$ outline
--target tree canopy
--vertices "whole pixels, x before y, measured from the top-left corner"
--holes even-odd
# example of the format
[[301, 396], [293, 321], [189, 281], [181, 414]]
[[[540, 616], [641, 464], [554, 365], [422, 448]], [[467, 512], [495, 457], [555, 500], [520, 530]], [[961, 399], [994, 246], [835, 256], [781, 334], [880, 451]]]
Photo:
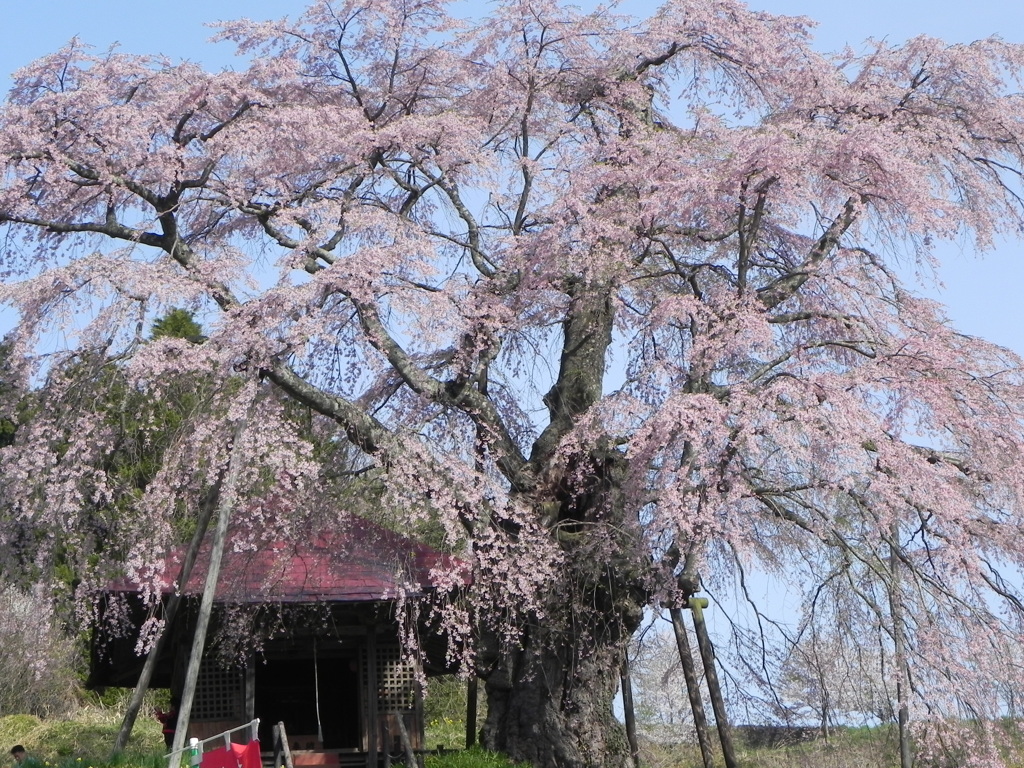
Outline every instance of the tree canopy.
[[[878, 644], [890, 674], [906, 680], [900, 705], [932, 732], [998, 716], [1016, 669], [1005, 649], [1020, 640], [1024, 447], [1021, 361], [1009, 351], [955, 331], [939, 306], [905, 284], [901, 263], [930, 268], [937, 242], [965, 239], [981, 251], [1022, 226], [1024, 103], [1018, 92], [1024, 49], [994, 38], [952, 47], [930, 37], [829, 57], [812, 49], [806, 21], [756, 12], [733, 0], [671, 0], [643, 21], [536, 0], [498, 2], [486, 18], [462, 22], [436, 0], [318, 0], [294, 21], [222, 23], [219, 34], [245, 54], [236, 71], [208, 72], [192, 63], [90, 50], [77, 41], [19, 71], [0, 116], [0, 222], [4, 227], [0, 302], [17, 309], [9, 366], [23, 388], [51, 374], [53, 406], [19, 431], [1, 453], [6, 526], [33, 525], [53, 542], [82, 539], [81, 510], [114, 498], [104, 462], [116, 436], [97, 404], [53, 375], [65, 356], [94, 355], [115, 365], [127, 384], [159, 403], [184, 376], [211, 382], [205, 407], [184, 417], [152, 477], [109, 535], [137, 542], [117, 565], [141, 577], [173, 537], [174, 516], [195, 507], [226, 466], [237, 424], [259, 423], [239, 437], [245, 461], [239, 488], [258, 524], [299, 535], [307, 521], [358, 512], [353, 494], [338, 493], [339, 468], [374, 480], [374, 507], [408, 529], [425, 523], [474, 569], [469, 599], [437, 607], [488, 687], [487, 744], [547, 766], [619, 763], [610, 705], [620, 660], [646, 606], [675, 605], [700, 588], [752, 599], [748, 579], [768, 573], [804, 593], [806, 613]], [[777, 618], [756, 610], [751, 627], [735, 629], [737, 657], [757, 685], [772, 686], [771, 645], [797, 639]], [[200, 344], [147, 328], [173, 307], [195, 311], [209, 337]], [[56, 334], [71, 340], [67, 351], [45, 353]]]

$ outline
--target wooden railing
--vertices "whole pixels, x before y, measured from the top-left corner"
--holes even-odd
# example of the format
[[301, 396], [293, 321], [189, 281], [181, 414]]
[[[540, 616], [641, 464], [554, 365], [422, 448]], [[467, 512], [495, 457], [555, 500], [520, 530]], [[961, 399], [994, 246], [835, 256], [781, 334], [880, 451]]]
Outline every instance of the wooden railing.
[[[422, 764], [420, 756], [423, 750], [415, 750], [401, 712], [390, 712], [391, 717], [382, 722], [384, 747], [378, 757], [382, 760], [384, 768], [390, 768], [397, 763], [404, 764], [408, 768], [420, 768]], [[288, 737], [284, 723], [280, 722], [273, 727], [273, 762], [271, 768], [295, 768]], [[396, 760], [390, 749], [392, 735], [396, 736], [404, 754]], [[351, 755], [352, 759], [358, 756], [362, 761], [370, 760], [370, 753], [358, 753]], [[398, 734], [390, 734], [389, 722], [394, 723]], [[341, 764], [341, 755], [339, 755], [339, 767]]]

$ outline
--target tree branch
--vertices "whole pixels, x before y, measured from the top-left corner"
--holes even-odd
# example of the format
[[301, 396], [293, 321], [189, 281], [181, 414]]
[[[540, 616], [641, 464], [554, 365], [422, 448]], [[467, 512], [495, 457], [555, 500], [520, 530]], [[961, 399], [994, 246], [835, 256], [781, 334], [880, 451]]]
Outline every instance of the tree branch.
[[846, 202], [842, 211], [833, 221], [817, 241], [802, 264], [791, 272], [778, 278], [767, 285], [757, 290], [760, 299], [764, 305], [770, 309], [775, 307], [794, 295], [820, 265], [837, 247], [842, 236], [857, 219], [858, 209], [865, 201], [864, 196], [851, 196]]

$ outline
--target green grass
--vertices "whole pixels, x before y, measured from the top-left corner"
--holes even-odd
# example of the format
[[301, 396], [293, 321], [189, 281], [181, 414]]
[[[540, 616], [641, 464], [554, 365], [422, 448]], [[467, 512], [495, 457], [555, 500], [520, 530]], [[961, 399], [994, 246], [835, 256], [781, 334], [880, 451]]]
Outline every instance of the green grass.
[[465, 728], [465, 720], [442, 716], [429, 720], [425, 724], [425, 746], [429, 749], [435, 749], [439, 746], [449, 750], [460, 749], [465, 746], [466, 739]]
[[[0, 717], [0, 743], [4, 753], [15, 744], [22, 744], [41, 768], [164, 768], [164, 746], [159, 722], [143, 713], [137, 720], [131, 740], [125, 752], [110, 759], [110, 750], [120, 725], [120, 708], [110, 709], [90, 705], [79, 710], [73, 719], [44, 720], [30, 715], [13, 715]], [[529, 768], [527, 764], [516, 764], [501, 755], [474, 748], [425, 756], [425, 768]], [[433, 748], [441, 744], [453, 750], [465, 742], [463, 721], [440, 717], [435, 719], [433, 728], [428, 731], [433, 739], [427, 743]], [[9, 755], [7, 760], [0, 760], [0, 766], [9, 764]]]
[[119, 711], [95, 707], [83, 707], [76, 714], [74, 719], [42, 719], [29, 715], [13, 715], [0, 717], [0, 742], [4, 757], [9, 757], [7, 751], [15, 744], [23, 744], [30, 756], [43, 768], [155, 768], [163, 763], [164, 744], [159, 723], [144, 712], [137, 721], [130, 741], [124, 753], [110, 760], [110, 752], [120, 725], [121, 716]]
[[530, 768], [529, 763], [515, 763], [505, 756], [478, 748], [468, 749], [438, 754], [432, 754], [425, 756], [425, 768]]
[[[111, 759], [110, 751], [120, 724], [123, 701], [111, 706], [94, 702], [79, 708], [73, 719], [43, 719], [23, 714], [0, 717], [0, 768], [11, 765], [8, 749], [15, 744], [22, 743], [40, 768], [164, 768], [164, 748], [160, 725], [151, 715], [150, 706], [144, 709], [137, 722], [127, 750]], [[840, 728], [835, 730], [827, 744], [821, 739], [785, 746], [751, 748], [739, 741], [737, 751], [741, 768], [895, 768], [898, 764], [898, 750], [894, 727], [883, 726], [870, 728]], [[516, 763], [501, 755], [478, 748], [461, 750], [465, 737], [464, 717], [458, 717], [461, 703], [456, 695], [447, 703], [439, 696], [434, 703], [435, 709], [428, 714], [426, 747], [433, 749], [442, 744], [449, 751], [425, 756], [425, 768], [529, 768], [528, 764]], [[702, 762], [696, 746], [691, 744], [642, 741], [641, 760], [643, 768], [700, 768]], [[1008, 763], [1023, 768], [1021, 735], [1017, 723], [1003, 723]], [[716, 757], [716, 765], [722, 765], [720, 752]], [[954, 765], [956, 761], [947, 759], [943, 764]]]
[[[898, 749], [891, 728], [841, 728], [834, 731], [828, 743], [820, 739], [779, 746], [750, 747], [743, 743], [742, 738], [735, 738], [735, 751], [740, 768], [899, 768]], [[644, 768], [700, 768], [703, 764], [697, 745], [687, 743], [660, 743], [641, 740], [641, 762]], [[717, 734], [712, 733], [716, 766], [723, 763], [717, 740]]]
[[[429, 679], [424, 704], [425, 734], [425, 747], [432, 749], [442, 746], [448, 749], [462, 749], [466, 742], [466, 731], [467, 697], [466, 682], [454, 676], [442, 676]], [[486, 700], [483, 690], [479, 691], [476, 729], [478, 734], [486, 716]]]

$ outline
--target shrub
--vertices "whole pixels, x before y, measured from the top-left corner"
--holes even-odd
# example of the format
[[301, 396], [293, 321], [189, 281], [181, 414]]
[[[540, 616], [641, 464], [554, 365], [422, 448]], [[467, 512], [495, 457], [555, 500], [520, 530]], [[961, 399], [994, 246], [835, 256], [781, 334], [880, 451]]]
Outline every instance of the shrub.
[[7, 586], [0, 588], [0, 712], [27, 713], [44, 717], [65, 715], [77, 704], [78, 679], [76, 669], [79, 659], [74, 640], [58, 626], [49, 597], [42, 588], [29, 591]]

